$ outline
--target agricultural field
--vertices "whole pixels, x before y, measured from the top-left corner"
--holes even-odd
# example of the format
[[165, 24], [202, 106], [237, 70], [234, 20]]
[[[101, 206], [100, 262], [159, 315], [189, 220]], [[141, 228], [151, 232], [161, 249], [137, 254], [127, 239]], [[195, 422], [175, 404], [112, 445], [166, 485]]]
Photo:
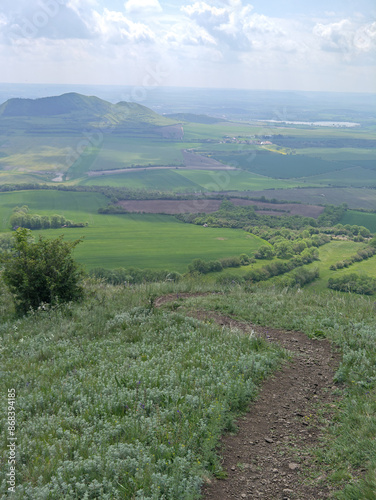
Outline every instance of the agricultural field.
[[[329, 243], [324, 245], [319, 248], [319, 260], [305, 266], [304, 267], [308, 269], [319, 268], [320, 278], [308, 285], [305, 289], [317, 292], [323, 292], [327, 291], [327, 283], [329, 278], [352, 272], [360, 272], [366, 273], [376, 278], [376, 257], [357, 263], [347, 268], [335, 271], [329, 269], [331, 265], [348, 258], [367, 246], [365, 243], [359, 243], [351, 241], [334, 240]], [[243, 266], [236, 268], [227, 268], [222, 271], [210, 273], [202, 277], [203, 281], [207, 283], [215, 283], [221, 277], [235, 279], [238, 277], [245, 277], [250, 270], [259, 269], [271, 263], [281, 261], [281, 259], [275, 258], [271, 260], [269, 259], [256, 260], [256, 262], [247, 266]], [[271, 282], [274, 282], [272, 277]]]
[[373, 170], [360, 167], [349, 167], [341, 170], [334, 171], [316, 176], [306, 177], [303, 178], [306, 183], [311, 185], [318, 184], [325, 186], [331, 185], [338, 187], [368, 187], [372, 188], [376, 187], [376, 170]]
[[307, 185], [304, 181], [279, 180], [245, 171], [239, 170], [199, 170], [183, 167], [169, 169], [167, 168], [156, 169], [150, 168], [140, 168], [117, 174], [105, 174], [89, 177], [79, 181], [79, 185], [88, 185], [121, 187], [166, 190], [174, 192], [221, 191], [226, 190], [237, 191], [282, 188], [293, 188]]
[[284, 188], [286, 189], [305, 185], [304, 182], [274, 179], [263, 175], [255, 174], [251, 172], [240, 170], [214, 171], [196, 170], [184, 170], [178, 170], [179, 175], [189, 180], [198, 184], [203, 190], [212, 191], [237, 191], [254, 190]]
[[204, 188], [194, 181], [194, 174], [191, 179], [185, 175], [181, 174], [182, 170], [172, 169], [152, 169], [133, 169], [134, 171], [108, 175], [104, 174], [87, 178], [79, 182], [80, 185], [95, 186], [128, 187], [126, 188], [137, 189], [157, 190], [175, 192], [194, 192], [202, 190]]
[[[212, 213], [219, 210], [223, 200], [217, 199], [197, 199], [195, 200], [126, 200], [118, 202], [117, 205], [130, 212], [171, 214], [194, 213]], [[255, 206], [256, 211], [267, 214], [280, 215], [296, 215], [316, 218], [324, 212], [324, 207], [300, 204], [286, 204], [270, 203], [237, 198], [229, 198], [229, 201], [235, 206]]]
[[[1, 110], [0, 123], [0, 182], [28, 182], [81, 183], [89, 185], [127, 186], [148, 189], [153, 188], [177, 191], [200, 190], [249, 190], [282, 189], [305, 186], [340, 186], [373, 187], [375, 182], [375, 151], [372, 131], [366, 128], [344, 129], [325, 127], [288, 126], [263, 122], [253, 123], [210, 120], [206, 123], [179, 121], [162, 116], [143, 106], [126, 103], [117, 105], [95, 98], [72, 93], [49, 99], [49, 105], [56, 110], [56, 115], [45, 116], [44, 102], [13, 101]], [[148, 175], [133, 172], [115, 173], [120, 169], [187, 167], [176, 172], [180, 178], [171, 174], [147, 171]], [[224, 180], [221, 171], [223, 164], [241, 168]], [[32, 117], [20, 117], [18, 109], [23, 106], [31, 106]], [[68, 111], [61, 115], [63, 103]], [[13, 107], [16, 115], [10, 115]], [[203, 171], [196, 170], [199, 164]], [[109, 175], [114, 170], [115, 178]], [[201, 158], [193, 153], [203, 154]], [[92, 177], [95, 173], [104, 175]], [[206, 162], [209, 168], [204, 169]]]
[[[320, 278], [307, 286], [307, 290], [318, 292], [327, 290], [328, 278], [335, 277], [354, 272], [365, 272], [376, 278], [376, 257], [371, 257], [370, 259], [354, 264], [348, 268], [346, 268], [334, 271], [330, 270], [331, 265], [350, 257], [366, 246], [364, 244], [345, 241], [332, 241], [332, 242], [320, 248], [319, 253], [320, 257], [320, 261], [312, 263], [307, 266], [308, 270], [318, 266], [320, 273]], [[373, 267], [373, 271], [369, 272], [372, 269]]]
[[[268, 189], [257, 191], [245, 191], [240, 194], [252, 197], [264, 197], [268, 199], [276, 198], [274, 199], [321, 205], [330, 204], [338, 205], [345, 203], [352, 209], [376, 210], [376, 190], [364, 188], [330, 188], [322, 186], [323, 187], [309, 188], [310, 187], [291, 189]], [[224, 194], [231, 195], [231, 192], [224, 191]]]
[[186, 272], [189, 263], [197, 257], [211, 260], [244, 253], [254, 253], [263, 243], [263, 239], [250, 235], [241, 230], [209, 228], [182, 223], [171, 216], [130, 214], [126, 215], [103, 215], [97, 213], [98, 208], [106, 206], [108, 201], [104, 196], [96, 194], [53, 191], [26, 191], [13, 193], [0, 193], [0, 219], [3, 231], [9, 231], [9, 218], [15, 206], [28, 205], [31, 213], [46, 215], [57, 213], [77, 222], [89, 222], [88, 228], [70, 228], [52, 229], [33, 232], [49, 239], [64, 234], [66, 240], [84, 239], [75, 251], [75, 258], [88, 269], [96, 267], [116, 268], [121, 267], [131, 267], [159, 269], [167, 269], [171, 271]]
[[264, 150], [259, 150], [254, 154], [244, 151], [232, 154], [220, 154], [216, 153], [213, 157], [222, 162], [258, 174], [278, 179], [292, 179], [304, 177], [304, 178], [339, 170], [344, 167], [336, 162], [323, 160], [324, 159], [301, 155], [281, 154]]
[[372, 233], [376, 233], [376, 213], [365, 213], [357, 211], [347, 210], [345, 214], [341, 221], [342, 224], [361, 225], [368, 228]]
[[100, 147], [90, 155], [90, 159], [83, 168], [80, 168], [80, 158], [77, 162], [77, 165], [73, 164], [67, 173], [67, 177], [72, 178], [82, 177], [90, 171], [115, 170], [124, 168], [154, 166], [184, 166], [184, 161], [181, 150], [190, 145], [180, 142], [174, 142], [166, 140], [149, 138], [140, 138], [118, 137], [114, 135], [106, 135]]

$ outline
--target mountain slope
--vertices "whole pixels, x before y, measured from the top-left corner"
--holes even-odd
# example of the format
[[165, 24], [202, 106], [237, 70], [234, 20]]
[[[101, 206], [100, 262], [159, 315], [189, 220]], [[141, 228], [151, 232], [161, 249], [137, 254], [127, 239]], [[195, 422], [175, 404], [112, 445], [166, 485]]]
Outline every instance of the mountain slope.
[[145, 124], [155, 126], [164, 126], [177, 123], [160, 115], [150, 109], [137, 103], [122, 102], [114, 104], [93, 96], [87, 96], [76, 93], [68, 93], [58, 96], [35, 99], [28, 99], [16, 98], [10, 99], [0, 106], [0, 121], [11, 121], [18, 125], [36, 123], [38, 127], [44, 124], [50, 127], [52, 119], [55, 124], [61, 121], [65, 124], [70, 121], [79, 124], [85, 125], [110, 126], [129, 123], [136, 124]]
[[60, 96], [48, 97], [37, 99], [30, 99], [14, 98], [7, 101], [0, 106], [0, 117], [40, 117], [66, 115], [73, 113], [82, 113], [94, 115], [102, 115], [108, 113], [111, 109], [112, 105], [108, 102], [92, 96], [90, 97], [75, 93], [68, 93]]

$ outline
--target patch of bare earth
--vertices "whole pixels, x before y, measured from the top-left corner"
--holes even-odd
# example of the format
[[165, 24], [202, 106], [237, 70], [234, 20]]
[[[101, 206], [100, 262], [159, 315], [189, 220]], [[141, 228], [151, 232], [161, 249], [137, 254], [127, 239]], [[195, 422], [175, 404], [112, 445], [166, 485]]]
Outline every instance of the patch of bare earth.
[[[261, 387], [258, 399], [250, 404], [247, 414], [237, 422], [238, 430], [237, 435], [227, 435], [223, 437], [219, 451], [222, 460], [223, 468], [227, 475], [226, 479], [208, 479], [202, 491], [205, 500], [247, 499], [280, 500], [315, 500], [329, 498], [330, 490], [324, 474], [315, 480], [305, 480], [315, 459], [312, 455], [312, 447], [322, 446], [321, 434], [323, 430], [319, 412], [326, 408], [326, 416], [330, 419], [330, 408], [337, 398], [334, 394], [333, 377], [340, 360], [340, 356], [327, 340], [310, 339], [303, 333], [266, 328], [237, 321], [213, 312], [193, 311], [186, 314], [202, 319], [211, 319], [224, 326], [239, 328], [246, 333], [252, 331], [269, 342], [278, 344], [293, 353], [293, 359], [265, 381]], [[156, 305], [160, 306], [167, 302], [190, 296], [190, 294], [164, 296], [156, 301]]]
[[[195, 199], [191, 200], [128, 200], [120, 201], [116, 204], [131, 212], [157, 213], [170, 214], [193, 213], [212, 213], [219, 210], [222, 200], [212, 199]], [[300, 215], [310, 217], [318, 217], [323, 211], [324, 207], [295, 204], [274, 204], [254, 201], [245, 199], [231, 198], [230, 201], [236, 206], [257, 206], [257, 213], [280, 216], [283, 215]]]

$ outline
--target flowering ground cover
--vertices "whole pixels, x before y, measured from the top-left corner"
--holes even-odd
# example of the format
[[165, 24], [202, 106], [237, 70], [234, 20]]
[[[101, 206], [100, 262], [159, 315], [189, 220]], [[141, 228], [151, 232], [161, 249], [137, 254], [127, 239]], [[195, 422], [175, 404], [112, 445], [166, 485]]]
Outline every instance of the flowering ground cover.
[[[155, 499], [197, 499], [205, 477], [223, 474], [215, 448], [223, 431], [233, 429], [233, 420], [257, 393], [257, 386], [263, 378], [280, 364], [287, 353], [253, 336], [187, 317], [173, 311], [165, 312], [155, 309], [152, 289], [144, 286], [132, 289], [116, 288], [103, 285], [90, 285], [81, 304], [63, 306], [53, 309], [42, 309], [16, 321], [10, 318], [0, 326], [3, 388], [15, 388], [15, 403], [17, 447], [15, 499], [111, 499], [132, 498]], [[1, 420], [0, 491], [2, 499], [7, 497], [8, 450], [7, 446], [6, 405], [2, 406]]]

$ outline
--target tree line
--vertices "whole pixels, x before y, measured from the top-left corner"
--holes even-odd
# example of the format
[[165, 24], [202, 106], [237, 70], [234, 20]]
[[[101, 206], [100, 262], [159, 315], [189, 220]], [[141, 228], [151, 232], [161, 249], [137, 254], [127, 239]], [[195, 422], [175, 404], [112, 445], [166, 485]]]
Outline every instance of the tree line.
[[32, 214], [29, 213], [29, 207], [26, 205], [15, 208], [10, 218], [10, 224], [13, 230], [19, 227], [35, 230], [60, 228], [65, 227], [73, 228], [76, 227], [87, 227], [89, 223], [78, 223], [67, 219], [62, 215], [55, 214], [50, 216], [46, 215]]

